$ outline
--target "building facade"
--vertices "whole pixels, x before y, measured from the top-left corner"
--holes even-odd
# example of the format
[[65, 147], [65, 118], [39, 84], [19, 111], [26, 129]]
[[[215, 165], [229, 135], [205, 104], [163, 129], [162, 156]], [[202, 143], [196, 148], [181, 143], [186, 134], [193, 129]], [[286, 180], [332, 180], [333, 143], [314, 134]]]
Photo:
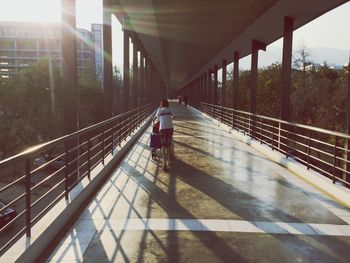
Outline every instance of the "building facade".
[[[46, 24], [38, 23], [10, 22], [12, 23], [0, 23], [0, 77], [5, 78], [9, 78], [16, 74], [19, 70], [43, 59], [47, 59], [51, 62], [54, 61], [62, 68], [61, 30], [61, 24], [57, 23]], [[102, 35], [102, 31], [96, 31], [97, 25], [93, 25], [94, 33], [84, 29], [78, 29], [77, 44], [77, 64], [78, 72], [82, 72], [83, 69], [93, 66], [96, 70], [97, 78], [101, 74], [97, 70], [101, 70], [94, 61], [102, 62], [102, 57], [97, 59], [96, 53], [102, 55], [101, 51], [95, 52], [96, 45], [95, 38], [101, 43]]]
[[91, 24], [91, 32], [94, 40], [95, 60], [95, 66], [97, 78], [102, 82], [103, 80], [103, 47], [103, 25], [99, 24]]

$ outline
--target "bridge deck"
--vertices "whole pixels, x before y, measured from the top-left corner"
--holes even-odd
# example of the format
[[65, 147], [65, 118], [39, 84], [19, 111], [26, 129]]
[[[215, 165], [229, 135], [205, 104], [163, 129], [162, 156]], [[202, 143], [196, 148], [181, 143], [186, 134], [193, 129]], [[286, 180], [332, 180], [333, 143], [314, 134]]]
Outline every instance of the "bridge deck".
[[151, 160], [149, 146], [150, 129], [145, 133], [88, 207], [49, 259], [52, 262], [145, 262], [239, 262], [243, 261], [276, 262], [348, 262], [348, 251], [350, 244], [350, 211], [299, 178], [268, 159], [248, 146], [234, 139], [232, 135], [224, 131], [214, 123], [182, 105], [173, 102], [171, 106], [175, 114], [175, 130], [174, 137], [176, 157], [169, 172], [163, 172], [161, 164]]

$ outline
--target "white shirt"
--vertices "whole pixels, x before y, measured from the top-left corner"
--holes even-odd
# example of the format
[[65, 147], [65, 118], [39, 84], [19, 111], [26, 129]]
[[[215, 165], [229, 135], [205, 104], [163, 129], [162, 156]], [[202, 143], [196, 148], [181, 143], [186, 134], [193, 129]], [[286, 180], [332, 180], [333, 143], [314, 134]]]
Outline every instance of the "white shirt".
[[172, 112], [169, 107], [162, 107], [160, 108], [159, 108], [156, 114], [156, 117], [159, 119], [160, 123], [160, 130], [165, 129], [173, 128], [172, 116], [173, 116]]

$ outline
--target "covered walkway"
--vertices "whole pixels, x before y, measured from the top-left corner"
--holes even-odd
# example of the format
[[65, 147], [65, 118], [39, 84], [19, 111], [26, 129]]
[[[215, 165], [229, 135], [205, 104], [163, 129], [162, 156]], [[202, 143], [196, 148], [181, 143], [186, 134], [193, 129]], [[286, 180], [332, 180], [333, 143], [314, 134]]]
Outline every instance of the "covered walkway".
[[160, 164], [152, 160], [149, 148], [150, 128], [141, 138], [118, 169], [113, 174], [48, 260], [55, 262], [164, 262], [239, 262], [248, 261], [271, 262], [348, 262], [348, 249], [350, 241], [350, 210], [338, 204], [318, 190], [241, 142], [209, 120], [192, 109], [174, 102], [171, 105], [175, 115], [175, 130], [174, 137], [176, 157], [169, 172], [163, 172]]

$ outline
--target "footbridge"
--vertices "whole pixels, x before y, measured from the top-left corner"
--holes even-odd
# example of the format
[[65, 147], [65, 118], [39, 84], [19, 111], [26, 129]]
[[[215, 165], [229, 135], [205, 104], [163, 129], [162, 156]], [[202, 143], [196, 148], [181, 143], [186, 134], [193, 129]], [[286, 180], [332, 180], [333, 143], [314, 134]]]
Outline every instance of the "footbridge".
[[[77, 103], [78, 103], [76, 42], [77, 38], [75, 1], [62, 0], [62, 92], [64, 99], [64, 136], [29, 149], [12, 157], [0, 161], [0, 199], [5, 202], [0, 208], [3, 221], [0, 230], [0, 262], [279, 262], [349, 262], [350, 232], [350, 135], [350, 109], [346, 114], [346, 133], [340, 133], [293, 122], [290, 103], [293, 31], [348, 1], [342, 0], [301, 1], [297, 0], [232, 1], [160, 0], [103, 0], [103, 89], [104, 97], [102, 122], [83, 129], [78, 128]], [[283, 38], [279, 118], [260, 115], [258, 111], [257, 83], [259, 53], [279, 38]], [[173, 141], [175, 152], [169, 171], [163, 171], [160, 152], [156, 160], [152, 159], [149, 145], [152, 119], [160, 101], [165, 98], [172, 98], [170, 106], [174, 114], [174, 134]], [[113, 105], [112, 21], [114, 15], [123, 28], [124, 45], [118, 54], [123, 55], [123, 86], [118, 94], [118, 106]], [[248, 112], [239, 108], [239, 60], [251, 54], [249, 85]], [[227, 81], [227, 66], [233, 63], [232, 82]], [[175, 100], [179, 96], [189, 97], [189, 105], [184, 105]], [[219, 69], [222, 82], [219, 86]]]
[[[93, 262], [258, 262], [297, 262], [345, 262], [349, 259], [347, 253], [350, 243], [350, 226], [349, 191], [344, 187], [333, 184], [331, 180], [311, 170], [291, 157], [287, 158], [284, 154], [273, 149], [273, 144], [261, 143], [260, 137], [254, 138], [243, 132], [243, 127], [235, 129], [190, 106], [185, 106], [173, 101], [170, 106], [174, 113], [174, 142], [175, 154], [169, 171], [163, 171], [159, 153], [157, 160], [152, 160], [149, 145], [151, 129], [148, 114], [143, 122], [129, 129], [131, 133], [121, 141], [115, 131], [100, 141], [89, 131], [91, 138], [86, 138], [84, 133], [80, 134], [79, 166], [75, 166], [80, 172], [75, 182], [69, 186], [75, 173], [60, 176], [60, 172], [69, 170], [65, 166], [52, 174], [43, 176], [36, 170], [30, 172], [32, 185], [29, 189], [33, 199], [30, 206], [22, 212], [27, 216], [29, 210], [33, 221], [23, 229], [30, 232], [32, 236], [19, 238], [1, 257], [1, 262]], [[39, 203], [38, 188], [51, 177], [56, 177], [57, 185], [49, 190], [43, 202]], [[113, 124], [107, 123], [102, 124], [113, 129], [124, 121], [120, 119]], [[19, 221], [4, 234], [16, 231]], [[55, 195], [67, 197], [55, 203]], [[44, 211], [51, 208], [42, 218], [35, 220]], [[109, 132], [102, 130], [102, 136]]]

